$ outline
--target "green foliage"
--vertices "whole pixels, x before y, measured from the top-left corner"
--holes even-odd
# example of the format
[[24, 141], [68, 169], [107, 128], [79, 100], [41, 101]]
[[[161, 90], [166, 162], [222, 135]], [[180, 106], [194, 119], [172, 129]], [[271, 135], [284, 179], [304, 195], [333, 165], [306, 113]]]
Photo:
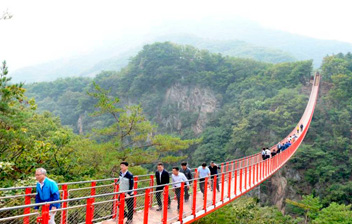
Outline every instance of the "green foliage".
[[296, 223], [291, 217], [282, 215], [280, 211], [273, 207], [261, 207], [254, 199], [250, 198], [242, 197], [234, 202], [212, 213], [206, 217], [196, 222], [198, 224], [218, 224], [222, 223], [257, 224], [271, 223], [275, 224], [288, 223]]
[[119, 164], [118, 161], [128, 161], [135, 165], [155, 163], [157, 160], [169, 163], [174, 163], [184, 158], [175, 154], [182, 150], [187, 149], [192, 145], [199, 142], [199, 140], [182, 140], [178, 137], [168, 135], [156, 134], [156, 126], [147, 120], [140, 105], [125, 106], [124, 108], [117, 107], [120, 101], [118, 97], [113, 97], [109, 95], [109, 91], [103, 89], [94, 82], [95, 91], [87, 93], [91, 96], [97, 99], [96, 111], [91, 114], [94, 116], [109, 114], [114, 118], [115, 122], [109, 126], [101, 129], [93, 130], [98, 138], [105, 143], [112, 152], [108, 156], [112, 156], [116, 159], [117, 163], [112, 164], [112, 173], [116, 170]]
[[[99, 142], [99, 150], [93, 150], [95, 143], [92, 144], [92, 153], [98, 160], [86, 159], [87, 163], [92, 163], [98, 171], [94, 174], [94, 169], [88, 169], [89, 175], [107, 175], [119, 158], [135, 158], [134, 164], [141, 164], [150, 158], [154, 161], [161, 159], [176, 164], [180, 158], [184, 158], [193, 166], [198, 166], [200, 162], [214, 160], [218, 162], [255, 153], [262, 147], [274, 144], [292, 130], [302, 114], [306, 105], [310, 88], [309, 83], [312, 72], [312, 61], [307, 61], [273, 64], [238, 58], [226, 57], [189, 46], [183, 46], [167, 42], [146, 45], [141, 52], [131, 59], [129, 65], [119, 72], [103, 72], [93, 80], [102, 90], [101, 100], [87, 96], [86, 92], [94, 92], [94, 85], [90, 85], [90, 79], [75, 78], [47, 83], [40, 83], [27, 86], [30, 91], [27, 95], [36, 98], [41, 109], [48, 109], [56, 115], [60, 115], [63, 124], [68, 125], [78, 134], [77, 122], [81, 117], [83, 132]], [[302, 177], [301, 181], [297, 181], [292, 187], [297, 193], [318, 195], [325, 208], [333, 201], [345, 204], [352, 203], [351, 197], [352, 135], [352, 54], [337, 54], [325, 58], [322, 67], [322, 82], [320, 96], [309, 132], [297, 155], [290, 161], [289, 166], [297, 171]], [[215, 112], [203, 116], [206, 124], [199, 135], [193, 131], [199, 123], [201, 113], [199, 108], [194, 109], [184, 108], [182, 104], [191, 93], [186, 91], [178, 95], [179, 99], [172, 101], [167, 98], [171, 88], [181, 86], [189, 90], [193, 88], [207, 89], [217, 99]], [[179, 152], [172, 150], [168, 143], [198, 137], [202, 138], [202, 142]], [[136, 154], [130, 154], [133, 150], [127, 146], [133, 137], [142, 147], [146, 143], [153, 144], [145, 141], [149, 129], [153, 132], [153, 138], [164, 142], [156, 142], [164, 147], [157, 148], [155, 142], [153, 146], [135, 148]], [[122, 142], [116, 136], [121, 136], [135, 119], [141, 121], [136, 132]], [[111, 112], [123, 115], [118, 123]], [[94, 104], [109, 105], [103, 109], [95, 109]], [[158, 134], [168, 133], [169, 137], [158, 139]], [[114, 109], [114, 102], [120, 105]], [[100, 131], [91, 133], [93, 128]], [[150, 155], [147, 159], [140, 155]], [[118, 102], [113, 96], [119, 96]], [[22, 139], [13, 135], [13, 139]], [[91, 117], [92, 113], [100, 116]], [[109, 98], [102, 97], [108, 93]], [[117, 130], [120, 124], [122, 129]]]
[[[352, 130], [352, 93], [351, 89], [352, 83], [352, 59], [351, 54], [337, 54], [339, 55], [329, 56], [324, 59], [324, 63], [322, 67], [322, 75], [327, 82], [323, 82], [321, 87], [322, 93], [322, 98], [318, 101], [311, 130], [308, 134], [306, 140], [306, 145], [300, 148], [297, 155], [292, 161], [293, 167], [303, 172], [305, 182], [297, 183], [296, 188], [301, 189], [306, 189], [308, 183], [309, 188], [313, 190], [315, 195], [319, 195], [322, 199], [323, 206], [327, 206], [333, 201], [338, 203], [351, 204], [351, 183], [350, 179], [352, 174], [350, 167], [352, 166], [351, 148], [352, 140], [351, 136]], [[311, 193], [306, 191], [305, 193]]]
[[304, 210], [305, 223], [310, 222], [308, 221], [314, 220], [317, 216], [322, 205], [319, 198], [314, 198], [314, 196], [312, 195], [305, 195], [301, 198], [303, 198], [300, 202], [292, 201], [293, 200], [286, 199], [286, 203], [297, 207], [303, 210]]
[[352, 222], [352, 216], [351, 205], [348, 206], [344, 205], [340, 205], [334, 202], [329, 205], [329, 207], [322, 209], [318, 216], [317, 217], [313, 222], [313, 224], [333, 224], [337, 223], [346, 224], [351, 224]]

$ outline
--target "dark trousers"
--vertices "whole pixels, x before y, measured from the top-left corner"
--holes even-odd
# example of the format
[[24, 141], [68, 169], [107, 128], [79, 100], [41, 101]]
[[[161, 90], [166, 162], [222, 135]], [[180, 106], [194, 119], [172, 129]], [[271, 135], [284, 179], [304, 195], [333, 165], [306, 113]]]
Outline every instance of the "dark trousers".
[[[156, 194], [157, 202], [159, 207], [162, 207], [162, 197], [163, 193], [164, 192], [160, 191], [164, 189], [164, 187], [158, 188], [157, 186], [156, 191], [157, 191]], [[170, 195], [168, 195], [168, 204], [169, 206], [171, 202]]]
[[[180, 186], [179, 188], [175, 188], [175, 193], [177, 200], [178, 204], [177, 209], [179, 209], [180, 205], [181, 190]], [[186, 186], [184, 186], [184, 196], [186, 195], [186, 191], [188, 195], [188, 187]], [[189, 194], [187, 199], [185, 197], [185, 201], [186, 200], [188, 200], [189, 196]]]
[[205, 179], [206, 178], [200, 178], [199, 181], [199, 186], [202, 193], [204, 194]]
[[124, 217], [126, 218], [127, 216], [127, 220], [131, 220], [133, 219], [134, 205], [134, 197], [130, 197], [125, 199], [125, 204], [127, 208], [127, 213], [125, 209], [124, 213]]
[[[219, 188], [219, 178], [217, 177], [216, 183], [216, 187], [218, 191], [220, 191]], [[213, 191], [213, 187], [214, 177], [211, 177], [211, 188]]]
[[184, 197], [185, 201], [188, 201], [190, 196], [189, 193], [189, 189], [186, 187], [185, 186], [184, 193]]
[[176, 196], [178, 205], [177, 204], [177, 208], [179, 211], [180, 203], [180, 199], [181, 189], [180, 188], [176, 188], [175, 191]]

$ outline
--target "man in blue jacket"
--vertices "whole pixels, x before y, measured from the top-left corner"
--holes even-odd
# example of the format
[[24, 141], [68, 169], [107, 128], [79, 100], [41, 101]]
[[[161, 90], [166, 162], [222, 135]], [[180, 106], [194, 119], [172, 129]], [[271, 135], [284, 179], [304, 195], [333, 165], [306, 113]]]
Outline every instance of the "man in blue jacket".
[[[38, 182], [37, 183], [36, 187], [37, 195], [36, 193], [35, 203], [39, 203], [56, 201], [60, 200], [60, 195], [58, 187], [55, 181], [52, 180], [46, 177], [46, 170], [43, 168], [39, 168], [37, 169], [36, 170], [35, 177]], [[50, 217], [49, 224], [55, 224], [55, 219], [56, 209], [60, 208], [60, 203], [53, 203], [51, 204], [50, 205], [50, 211], [49, 213]], [[33, 208], [37, 210], [38, 210], [40, 206], [37, 206]]]

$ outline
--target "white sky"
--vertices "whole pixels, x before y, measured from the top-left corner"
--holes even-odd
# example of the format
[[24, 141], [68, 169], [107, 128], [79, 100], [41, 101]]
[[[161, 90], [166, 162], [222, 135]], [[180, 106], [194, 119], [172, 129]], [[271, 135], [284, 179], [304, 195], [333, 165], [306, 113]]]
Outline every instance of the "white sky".
[[206, 17], [225, 18], [231, 16], [238, 16], [253, 20], [266, 27], [317, 38], [338, 40], [352, 43], [351, 15], [352, 1], [346, 0], [336, 0], [332, 1], [300, 0], [289, 1], [283, 0], [243, 0], [239, 1], [207, 0], [197, 1], [193, 0], [180, 0], [176, 1], [158, 0], [141, 1], [129, 0], [125, 1], [117, 0], [110, 1], [106, 0], [93, 1], [69, 0], [52, 1], [48, 0], [0, 0], [0, 16], [6, 9], [15, 16], [9, 20], [0, 20], [0, 61], [6, 59], [10, 68], [14, 69], [55, 59], [83, 53], [104, 45], [104, 41], [127, 38], [133, 34], [147, 33], [151, 28], [169, 20], [175, 21], [188, 19], [200, 21]]

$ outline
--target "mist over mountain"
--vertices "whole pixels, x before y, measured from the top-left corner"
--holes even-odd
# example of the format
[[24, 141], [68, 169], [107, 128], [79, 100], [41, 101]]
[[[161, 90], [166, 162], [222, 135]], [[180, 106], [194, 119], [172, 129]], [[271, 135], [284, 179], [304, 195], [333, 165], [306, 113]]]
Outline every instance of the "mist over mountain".
[[290, 62], [297, 60], [308, 60], [313, 59], [313, 64], [314, 68], [318, 68], [321, 64], [323, 56], [352, 51], [352, 44], [338, 41], [316, 39], [277, 30], [269, 29], [249, 20], [237, 18], [230, 20], [225, 20], [209, 18], [201, 21], [180, 21], [168, 22], [152, 28], [148, 33], [143, 33], [136, 37], [122, 37], [115, 41], [106, 41], [103, 48], [96, 49], [83, 55], [79, 55], [24, 68], [12, 72], [14, 82], [22, 81], [28, 83], [44, 81], [52, 81], [58, 78], [77, 76], [88, 77], [92, 77], [104, 70], [119, 70], [123, 67], [128, 64], [129, 58], [136, 54], [141, 49], [143, 45], [152, 43], [158, 41], [162, 42], [169, 41], [179, 44], [187, 44], [216, 53], [220, 53], [224, 55], [254, 59], [260, 61], [273, 63]]

